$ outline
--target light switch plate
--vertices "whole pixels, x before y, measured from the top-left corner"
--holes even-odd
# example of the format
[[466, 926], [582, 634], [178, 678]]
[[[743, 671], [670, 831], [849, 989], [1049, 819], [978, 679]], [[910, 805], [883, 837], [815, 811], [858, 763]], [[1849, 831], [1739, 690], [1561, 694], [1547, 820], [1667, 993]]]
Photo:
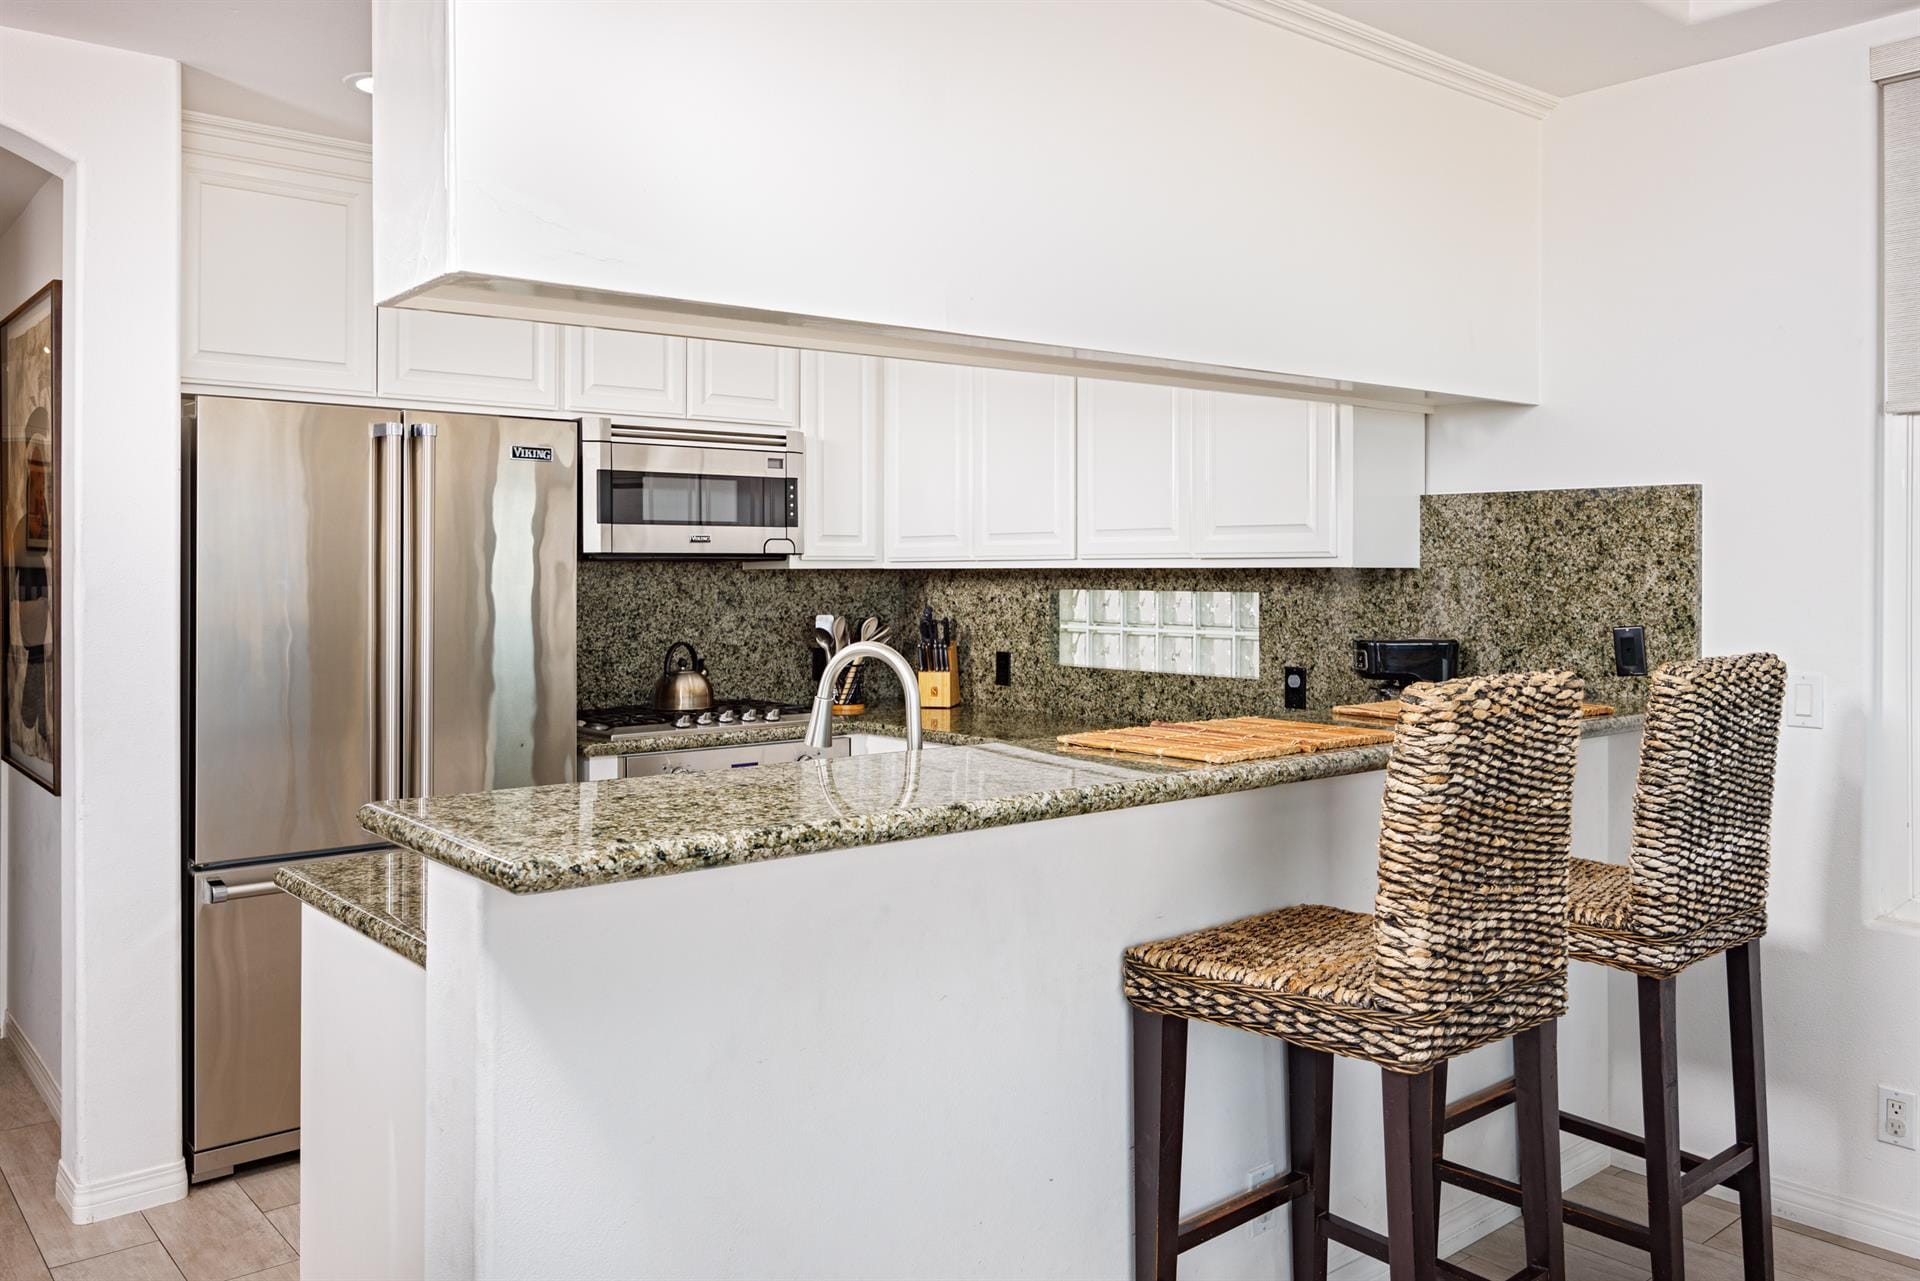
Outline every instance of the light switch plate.
[[1824, 675], [1817, 673], [1790, 673], [1786, 693], [1786, 725], [1790, 727], [1822, 728], [1824, 724], [1825, 696]]

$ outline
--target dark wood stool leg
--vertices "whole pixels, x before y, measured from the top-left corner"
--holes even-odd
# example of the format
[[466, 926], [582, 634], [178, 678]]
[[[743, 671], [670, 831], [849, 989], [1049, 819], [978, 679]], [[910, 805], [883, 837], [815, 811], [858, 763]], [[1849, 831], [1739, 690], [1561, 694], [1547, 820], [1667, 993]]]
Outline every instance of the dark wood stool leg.
[[1726, 959], [1730, 1016], [1736, 1143], [1753, 1148], [1752, 1164], [1733, 1181], [1739, 1195], [1745, 1281], [1772, 1281], [1774, 1272], [1760, 964], [1757, 943], [1749, 943], [1728, 951]]
[[1411, 1075], [1382, 1070], [1385, 1137], [1390, 1281], [1433, 1281], [1438, 1271], [1437, 1186], [1433, 1160], [1433, 1134], [1435, 1123], [1435, 1075], [1432, 1071]]
[[1550, 1281], [1566, 1281], [1560, 1152], [1557, 1065], [1557, 1022], [1550, 1022], [1517, 1035], [1514, 1044], [1518, 1165], [1528, 1266], [1545, 1269]]
[[1291, 1237], [1291, 1281], [1325, 1281], [1328, 1274], [1328, 1242], [1327, 1215], [1329, 1210], [1333, 1067], [1333, 1055], [1287, 1044], [1287, 1081], [1289, 1128], [1289, 1156], [1291, 1172], [1307, 1177], [1311, 1191], [1294, 1199], [1288, 1206]]
[[1448, 1061], [1443, 1060], [1431, 1071], [1434, 1078], [1434, 1112], [1432, 1133], [1435, 1191], [1435, 1212], [1437, 1217], [1440, 1211], [1443, 1181], [1440, 1172], [1440, 1163], [1443, 1159], [1446, 1130], [1446, 1112], [1448, 1097]]
[[1678, 1125], [1678, 1058], [1676, 1038], [1676, 979], [1641, 976], [1637, 977], [1646, 1167], [1649, 1207], [1649, 1246], [1652, 1262], [1651, 1281], [1682, 1281], [1685, 1274], [1684, 1240], [1682, 1231], [1681, 1152]]
[[1132, 1009], [1133, 1030], [1135, 1281], [1175, 1281], [1177, 1266], [1180, 1187], [1188, 1031], [1187, 1020]]

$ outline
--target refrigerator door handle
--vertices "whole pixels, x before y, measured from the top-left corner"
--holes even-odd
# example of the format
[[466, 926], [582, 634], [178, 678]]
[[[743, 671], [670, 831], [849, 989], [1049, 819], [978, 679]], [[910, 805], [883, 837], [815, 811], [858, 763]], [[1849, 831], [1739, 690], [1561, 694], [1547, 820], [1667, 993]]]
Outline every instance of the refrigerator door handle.
[[404, 785], [402, 720], [404, 691], [405, 581], [404, 567], [405, 423], [381, 422], [372, 424], [375, 455], [375, 700], [374, 800], [401, 797]]
[[412, 709], [411, 747], [414, 771], [412, 795], [424, 797], [432, 794], [433, 750], [434, 541], [437, 425], [423, 422], [410, 425], [414, 453], [410, 478], [413, 497], [409, 535], [413, 560], [410, 615], [413, 621], [413, 666], [410, 698]]

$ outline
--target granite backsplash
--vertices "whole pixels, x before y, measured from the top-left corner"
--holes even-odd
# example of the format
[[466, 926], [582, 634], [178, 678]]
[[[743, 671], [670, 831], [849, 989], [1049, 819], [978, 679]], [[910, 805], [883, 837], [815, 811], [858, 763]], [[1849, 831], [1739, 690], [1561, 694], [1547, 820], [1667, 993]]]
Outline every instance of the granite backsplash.
[[[1466, 673], [1566, 665], [1586, 676], [1590, 699], [1637, 711], [1643, 703], [1645, 679], [1613, 676], [1610, 630], [1617, 624], [1645, 626], [1650, 664], [1699, 653], [1701, 494], [1697, 486], [1429, 495], [1422, 503], [1422, 567], [1417, 570], [1223, 569], [1046, 569], [939, 571], [793, 571], [719, 563], [582, 561], [579, 597], [579, 689], [582, 705], [601, 706], [645, 700], [671, 642], [687, 638], [702, 652], [718, 695], [805, 699], [812, 692], [807, 638], [815, 612], [887, 619], [904, 649], [922, 602], [958, 620], [960, 685], [966, 702], [980, 708], [1185, 717], [1248, 714], [1281, 706], [1285, 666], [1307, 667], [1310, 707], [1369, 699], [1373, 687], [1351, 673], [1351, 643], [1357, 636], [1458, 638]], [[1056, 593], [1063, 588], [1099, 588], [1258, 591], [1261, 597], [1260, 677], [1249, 680], [1062, 667], [1057, 661]], [[994, 651], [1010, 653], [1012, 684], [992, 683]], [[868, 682], [872, 702], [898, 702], [883, 674]]]

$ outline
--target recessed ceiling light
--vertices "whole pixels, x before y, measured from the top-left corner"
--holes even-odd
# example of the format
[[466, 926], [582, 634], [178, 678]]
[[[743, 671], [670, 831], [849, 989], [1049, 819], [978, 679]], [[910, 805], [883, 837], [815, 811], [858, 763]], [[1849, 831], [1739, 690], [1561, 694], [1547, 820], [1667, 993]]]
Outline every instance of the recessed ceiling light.
[[341, 79], [343, 83], [363, 93], [372, 94], [374, 90], [373, 76], [371, 72], [361, 72], [349, 74]]

